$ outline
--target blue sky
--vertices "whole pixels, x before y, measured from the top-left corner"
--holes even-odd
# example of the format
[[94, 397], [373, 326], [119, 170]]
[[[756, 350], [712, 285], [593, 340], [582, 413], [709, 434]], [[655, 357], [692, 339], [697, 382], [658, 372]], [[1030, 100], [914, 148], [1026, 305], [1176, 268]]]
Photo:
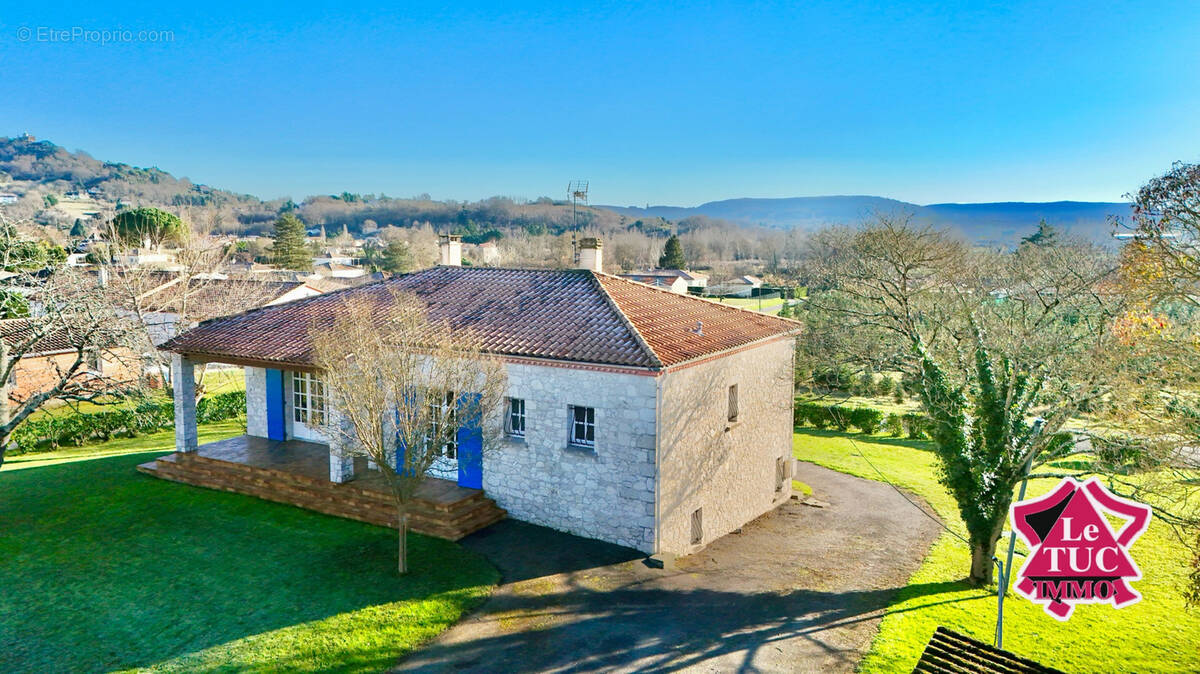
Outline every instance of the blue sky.
[[[651, 3], [412, 3], [387, 7], [296, 1], [290, 4], [153, 3], [103, 7], [102, 3], [28, 3], [0, 14], [0, 136], [28, 132], [103, 159], [156, 166], [203, 183], [267, 197], [350, 191], [465, 199], [494, 195], [559, 197], [574, 177], [591, 180], [593, 203], [690, 205], [730, 197], [872, 194], [916, 202], [1026, 200], [1117, 200], [1177, 160], [1200, 161], [1200, 5], [1194, 2], [913, 3]], [[168, 42], [48, 41], [45, 29], [172, 31]]]

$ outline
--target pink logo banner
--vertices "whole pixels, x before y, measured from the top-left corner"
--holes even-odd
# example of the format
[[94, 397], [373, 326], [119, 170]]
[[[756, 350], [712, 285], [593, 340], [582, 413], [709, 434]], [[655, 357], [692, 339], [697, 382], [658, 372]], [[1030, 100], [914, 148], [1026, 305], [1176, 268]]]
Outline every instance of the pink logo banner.
[[[1047, 613], [1061, 621], [1068, 620], [1077, 604], [1109, 603], [1115, 608], [1122, 608], [1138, 602], [1142, 596], [1129, 584], [1143, 577], [1129, 550], [1132, 545], [1148, 526], [1151, 515], [1151, 507], [1112, 494], [1094, 477], [1082, 484], [1071, 478], [1064, 478], [1055, 489], [1043, 496], [1015, 503], [1010, 512], [1012, 526], [1031, 551], [1018, 573], [1014, 588], [1017, 593], [1041, 605]], [[1104, 514], [1109, 514], [1123, 521], [1115, 532]]]

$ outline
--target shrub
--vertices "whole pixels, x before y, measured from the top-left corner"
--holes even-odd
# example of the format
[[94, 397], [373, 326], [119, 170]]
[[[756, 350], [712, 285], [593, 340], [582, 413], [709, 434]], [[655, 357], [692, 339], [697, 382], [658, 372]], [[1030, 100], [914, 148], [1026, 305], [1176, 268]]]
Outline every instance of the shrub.
[[814, 372], [814, 382], [818, 385], [833, 390], [845, 391], [851, 389], [853, 377], [848, 367], [843, 365], [832, 368], [819, 370]]
[[900, 415], [892, 413], [886, 415], [884, 422], [884, 427], [888, 434], [893, 437], [899, 437], [903, 435], [904, 431], [904, 427], [902, 419]]
[[839, 405], [832, 405], [826, 408], [829, 418], [829, 422], [833, 424], [838, 430], [844, 432], [849, 429], [851, 422], [851, 416], [853, 409]]
[[870, 372], [864, 372], [859, 376], [855, 390], [856, 394], [867, 397], [874, 396], [876, 391], [876, 387], [873, 374]]
[[[80, 446], [89, 442], [102, 442], [117, 437], [132, 437], [174, 427], [174, 407], [171, 401], [146, 400], [134, 406], [117, 407], [101, 411], [50, 417], [22, 423], [11, 436], [15, 446], [11, 453], [18, 454], [56, 449], [62, 446]], [[210, 423], [239, 417], [245, 414], [245, 391], [233, 391], [205, 397], [199, 402], [197, 410], [197, 423]]]
[[883, 421], [883, 413], [879, 410], [868, 407], [857, 407], [850, 411], [850, 424], [865, 434], [872, 434], [878, 431]]
[[876, 385], [876, 390], [880, 396], [892, 396], [896, 389], [896, 384], [894, 379], [889, 375], [882, 375]]
[[930, 423], [928, 419], [925, 415], [914, 413], [907, 413], [902, 416], [902, 423], [908, 438], [915, 439], [923, 439], [929, 436], [929, 427]]

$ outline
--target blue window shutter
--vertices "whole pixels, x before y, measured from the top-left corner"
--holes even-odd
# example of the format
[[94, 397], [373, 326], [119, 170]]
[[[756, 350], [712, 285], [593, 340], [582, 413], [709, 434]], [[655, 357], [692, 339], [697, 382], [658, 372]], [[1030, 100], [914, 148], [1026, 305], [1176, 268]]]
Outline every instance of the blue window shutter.
[[268, 438], [272, 440], [286, 440], [285, 424], [284, 385], [282, 371], [275, 369], [266, 369], [266, 408]]
[[463, 393], [458, 399], [458, 413], [459, 427], [457, 431], [458, 482], [459, 486], [476, 489], [482, 489], [482, 445], [481, 412], [479, 408], [480, 394], [474, 393]]

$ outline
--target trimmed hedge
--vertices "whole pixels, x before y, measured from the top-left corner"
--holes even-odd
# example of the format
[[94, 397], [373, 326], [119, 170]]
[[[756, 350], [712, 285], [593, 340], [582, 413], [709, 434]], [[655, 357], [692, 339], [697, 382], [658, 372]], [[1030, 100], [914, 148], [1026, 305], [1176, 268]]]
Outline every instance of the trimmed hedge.
[[794, 426], [799, 427], [810, 425], [819, 429], [831, 427], [843, 432], [853, 428], [864, 434], [872, 434], [883, 430], [896, 437], [904, 435], [910, 438], [919, 439], [929, 437], [930, 420], [926, 415], [917, 413], [893, 414], [885, 414], [878, 409], [867, 407], [854, 407], [839, 405], [826, 405], [810, 402], [798, 402], [794, 408]]
[[[16, 454], [53, 450], [61, 446], [80, 446], [89, 442], [102, 442], [117, 437], [133, 437], [174, 427], [174, 409], [172, 401], [146, 401], [135, 406], [28, 421], [20, 425], [12, 436], [13, 448], [9, 452]], [[197, 423], [209, 423], [245, 416], [246, 406], [245, 392], [238, 390], [203, 397], [197, 405]]]
[[838, 405], [823, 405], [816, 403], [797, 403], [794, 408], [794, 426], [803, 426], [808, 423], [820, 430], [831, 426], [840, 431], [846, 431], [853, 427], [864, 433], [870, 434], [879, 431], [884, 421], [884, 414], [879, 410], [867, 407], [853, 407]]

